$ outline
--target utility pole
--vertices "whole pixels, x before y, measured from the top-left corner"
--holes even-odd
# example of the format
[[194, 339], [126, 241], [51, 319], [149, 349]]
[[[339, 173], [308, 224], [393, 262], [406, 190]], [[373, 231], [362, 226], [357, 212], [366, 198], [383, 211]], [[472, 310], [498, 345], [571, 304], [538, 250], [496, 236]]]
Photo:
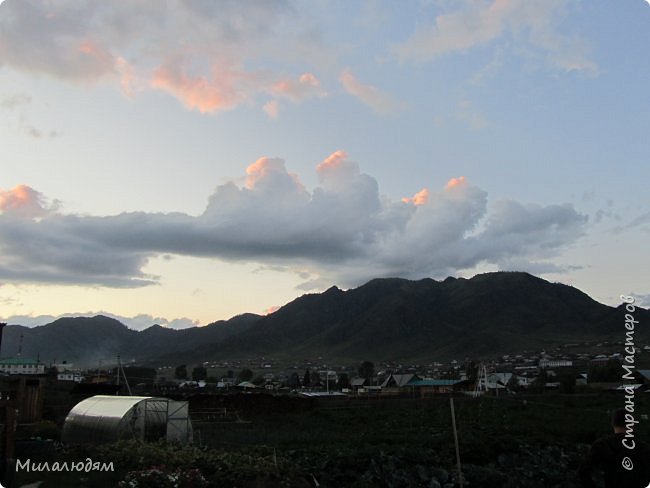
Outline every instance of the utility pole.
[[462, 476], [460, 457], [459, 450], [459, 446], [457, 434], [455, 414], [454, 406], [453, 397], [450, 397], [451, 414], [452, 420], [452, 425], [454, 438], [456, 459], [457, 463], [458, 477], [460, 488], [463, 488], [463, 474]]
[[120, 374], [122, 374], [124, 378], [127, 389], [129, 396], [132, 396], [132, 394], [129, 383], [121, 364], [121, 359], [119, 355], [117, 357], [118, 362], [117, 381], [117, 385], [119, 385], [120, 378]]

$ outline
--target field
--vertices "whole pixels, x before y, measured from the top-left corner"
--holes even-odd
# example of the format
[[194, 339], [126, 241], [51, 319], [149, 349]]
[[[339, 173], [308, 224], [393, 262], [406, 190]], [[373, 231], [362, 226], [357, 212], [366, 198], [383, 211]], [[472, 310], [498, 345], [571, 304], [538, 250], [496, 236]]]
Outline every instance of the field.
[[[195, 422], [195, 446], [185, 447], [127, 442], [80, 451], [70, 450], [58, 454], [57, 459], [113, 461], [116, 471], [112, 475], [92, 473], [81, 475], [73, 473], [19, 473], [14, 483], [43, 480], [42, 488], [66, 486], [115, 486], [128, 475], [132, 483], [123, 486], [166, 486], [167, 478], [172, 475], [185, 479], [177, 486], [272, 487], [278, 486], [363, 487], [416, 487], [459, 486], [456, 471], [449, 398], [370, 400], [356, 402], [353, 406], [330, 405], [326, 402], [315, 405], [266, 396], [260, 409], [260, 397], [252, 395], [239, 397], [237, 413], [240, 422]], [[454, 401], [465, 487], [577, 487], [576, 470], [593, 440], [610, 432], [608, 411], [623, 406], [623, 396], [615, 394], [547, 395], [502, 398], [486, 397], [478, 399], [457, 396]], [[647, 440], [650, 436], [650, 422], [643, 420], [635, 427], [635, 436]], [[649, 413], [647, 400], [638, 397], [635, 405], [637, 417]]]

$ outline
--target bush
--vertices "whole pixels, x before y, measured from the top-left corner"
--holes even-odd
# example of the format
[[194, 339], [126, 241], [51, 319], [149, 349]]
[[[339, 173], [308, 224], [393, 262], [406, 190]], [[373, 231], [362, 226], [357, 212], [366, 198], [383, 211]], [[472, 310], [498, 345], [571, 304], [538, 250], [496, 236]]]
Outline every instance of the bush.
[[186, 470], [178, 469], [172, 472], [166, 470], [164, 466], [160, 466], [144, 470], [129, 472], [124, 480], [119, 483], [119, 488], [174, 488], [178, 487], [191, 488], [203, 488], [209, 485], [201, 473], [198, 469], [190, 469]]
[[61, 432], [59, 427], [55, 423], [51, 421], [41, 421], [34, 424], [30, 427], [29, 432], [30, 437], [39, 437], [42, 439], [46, 439], [59, 440]]

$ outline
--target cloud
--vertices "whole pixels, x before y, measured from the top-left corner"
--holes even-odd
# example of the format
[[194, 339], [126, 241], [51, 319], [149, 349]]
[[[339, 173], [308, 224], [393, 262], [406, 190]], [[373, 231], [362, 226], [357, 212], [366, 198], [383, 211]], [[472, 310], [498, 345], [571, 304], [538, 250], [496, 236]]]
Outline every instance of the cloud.
[[43, 195], [26, 185], [19, 185], [10, 190], [4, 190], [0, 189], [0, 215], [4, 215], [8, 217], [30, 218], [42, 217], [54, 209], [54, 207], [48, 208], [46, 201]]
[[[618, 225], [611, 230], [616, 234], [632, 229], [636, 229], [647, 232], [650, 231], [650, 212], [646, 212], [639, 215], [630, 220], [627, 224], [622, 225]], [[612, 215], [608, 214], [604, 214], [600, 213], [602, 214], [597, 215], [601, 220], [603, 215], [610, 216]], [[615, 215], [616, 220], [621, 220], [621, 218], [617, 215]]]
[[627, 295], [634, 297], [635, 301], [635, 306], [639, 307], [650, 308], [650, 294], [641, 294], [631, 293]]
[[467, 100], [461, 100], [458, 104], [456, 115], [457, 119], [467, 124], [468, 127], [472, 129], [482, 129], [486, 127], [487, 123], [484, 116], [474, 107], [471, 101]]
[[270, 90], [273, 95], [287, 98], [295, 103], [314, 97], [323, 97], [328, 94], [321, 88], [321, 82], [311, 73], [304, 73], [295, 81], [288, 79], [282, 80], [275, 83]]
[[30, 94], [20, 93], [18, 94], [4, 96], [0, 98], [0, 108], [8, 109], [10, 110], [21, 106], [28, 105], [32, 100]]
[[646, 212], [646, 213], [640, 215], [636, 217], [630, 222], [628, 223], [626, 227], [628, 228], [641, 227], [647, 224], [650, 224], [650, 212]]
[[276, 305], [269, 307], [263, 311], [264, 315], [268, 315], [272, 314], [277, 311], [282, 307]]
[[339, 80], [347, 93], [358, 99], [377, 113], [383, 115], [393, 113], [403, 108], [403, 104], [386, 93], [371, 85], [360, 83], [350, 70], [345, 70], [340, 75]]
[[180, 255], [257, 263], [263, 266], [294, 270], [311, 286], [332, 282], [350, 286], [376, 276], [401, 276], [406, 277], [443, 276], [484, 263], [501, 264], [511, 260], [536, 266], [551, 262], [583, 234], [587, 218], [569, 205], [533, 205], [504, 199], [488, 206], [487, 193], [462, 177], [452, 179], [440, 190], [424, 188], [407, 200], [393, 200], [380, 194], [378, 181], [368, 175], [343, 151], [335, 151], [315, 167], [320, 183], [310, 192], [296, 175], [288, 172], [282, 159], [263, 157], [248, 166], [242, 186], [229, 182], [215, 188], [202, 215], [134, 212], [104, 217], [68, 215], [44, 204], [42, 195], [26, 186], [3, 193], [0, 220], [0, 247], [3, 259], [0, 265], [0, 280], [7, 282], [57, 283], [117, 287], [137, 287], [158, 284], [158, 278], [143, 271], [151, 258], [164, 255]]
[[276, 100], [269, 100], [263, 107], [263, 109], [268, 116], [273, 119], [277, 119], [279, 115], [279, 102]]
[[188, 109], [195, 109], [203, 113], [208, 113], [220, 110], [228, 110], [248, 99], [248, 91], [243, 85], [253, 81], [254, 76], [236, 72], [232, 67], [214, 65], [212, 77], [202, 76], [191, 77], [179, 65], [171, 64], [159, 67], [153, 74], [151, 86], [168, 92], [183, 102]]
[[214, 4], [202, 1], [171, 0], [163, 3], [152, 0], [133, 2], [88, 2], [80, 0], [49, 2], [10, 0], [4, 4], [0, 19], [0, 64], [19, 71], [51, 76], [68, 81], [86, 84], [105, 82], [116, 84], [128, 97], [147, 89], [161, 90], [177, 98], [188, 109], [206, 113], [229, 110], [243, 103], [252, 103], [257, 95], [286, 98], [295, 103], [326, 95], [314, 73], [304, 72], [295, 79], [285, 73], [253, 68], [264, 64], [264, 60], [286, 50], [286, 45], [300, 43], [303, 61], [312, 62], [311, 52], [317, 53], [320, 48], [316, 42], [302, 36], [295, 10], [286, 2], [255, 0], [242, 3], [228, 0]]
[[426, 204], [428, 200], [429, 194], [429, 190], [426, 188], [424, 188], [418, 192], [412, 197], [406, 197], [402, 198], [402, 202], [407, 203], [412, 203], [417, 206]]
[[559, 25], [566, 14], [569, 2], [565, 0], [547, 0], [543, 2], [532, 2], [525, 0], [467, 0], [460, 3], [461, 7], [453, 11], [438, 15], [433, 23], [421, 23], [415, 33], [405, 41], [392, 47], [393, 54], [402, 62], [427, 62], [444, 55], [455, 52], [461, 52], [493, 43], [498, 40], [510, 36], [520, 45], [524, 42], [534, 49], [545, 54], [548, 63], [557, 68], [567, 71], [581, 71], [591, 74], [597, 73], [597, 64], [588, 57], [588, 48], [583, 40], [576, 37], [563, 34], [559, 31]]

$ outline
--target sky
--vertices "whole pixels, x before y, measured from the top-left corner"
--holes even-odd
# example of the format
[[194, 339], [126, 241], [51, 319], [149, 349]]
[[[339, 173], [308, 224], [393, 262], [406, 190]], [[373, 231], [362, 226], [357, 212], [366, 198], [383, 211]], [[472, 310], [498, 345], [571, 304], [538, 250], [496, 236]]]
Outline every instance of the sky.
[[305, 293], [321, 292], [334, 285], [346, 290], [378, 277], [424, 278], [467, 277], [494, 270], [524, 271], [578, 288], [602, 303], [617, 305], [621, 294], [634, 295], [639, 306], [650, 306], [650, 192], [650, 4], [644, 0], [544, 0], [312, 1], [146, 0], [135, 2], [71, 0], [6, 0], [0, 4], [0, 321], [34, 326], [64, 315], [110, 315], [139, 330], [154, 323], [177, 328], [206, 324], [247, 312], [265, 314]]

